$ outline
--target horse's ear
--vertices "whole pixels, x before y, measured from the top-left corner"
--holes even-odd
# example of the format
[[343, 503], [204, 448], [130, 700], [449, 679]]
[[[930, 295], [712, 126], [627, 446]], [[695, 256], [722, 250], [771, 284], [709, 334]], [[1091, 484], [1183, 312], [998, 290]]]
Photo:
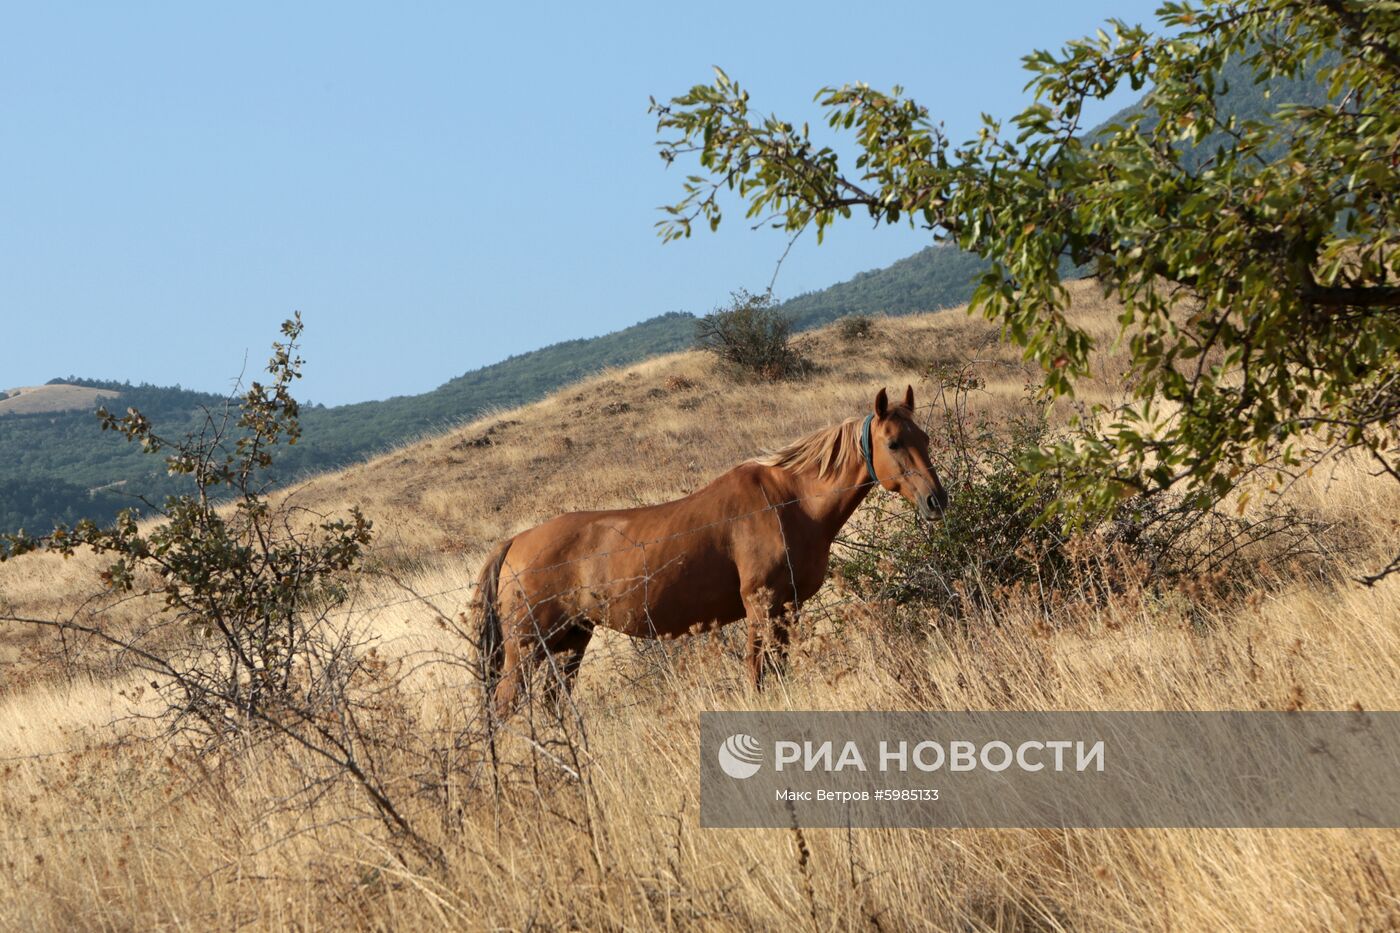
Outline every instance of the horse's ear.
[[907, 385], [905, 398], [903, 405], [912, 412], [915, 408], [914, 399], [914, 394], [912, 385]]
[[883, 419], [886, 415], [888, 411], [888, 398], [886, 390], [882, 387], [876, 397], [874, 410], [877, 417]]

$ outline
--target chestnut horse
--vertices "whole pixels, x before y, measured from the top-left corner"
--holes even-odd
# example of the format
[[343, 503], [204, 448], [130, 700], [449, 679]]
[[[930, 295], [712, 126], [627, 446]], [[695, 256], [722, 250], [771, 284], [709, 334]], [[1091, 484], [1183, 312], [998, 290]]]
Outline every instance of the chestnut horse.
[[744, 462], [683, 499], [645, 507], [564, 514], [502, 542], [490, 556], [479, 577], [478, 594], [482, 659], [497, 714], [506, 714], [524, 690], [530, 669], [543, 660], [551, 663], [550, 692], [570, 688], [594, 629], [600, 625], [633, 637], [669, 638], [748, 618], [747, 669], [755, 688], [761, 683], [767, 652], [780, 660], [787, 646], [786, 610], [794, 611], [823, 584], [833, 539], [876, 484], [911, 501], [925, 520], [940, 515], [949, 500], [929, 460], [928, 435], [913, 421], [914, 399], [911, 385], [901, 406], [890, 406], [884, 388], [877, 395], [872, 413], [813, 433], [768, 456]]

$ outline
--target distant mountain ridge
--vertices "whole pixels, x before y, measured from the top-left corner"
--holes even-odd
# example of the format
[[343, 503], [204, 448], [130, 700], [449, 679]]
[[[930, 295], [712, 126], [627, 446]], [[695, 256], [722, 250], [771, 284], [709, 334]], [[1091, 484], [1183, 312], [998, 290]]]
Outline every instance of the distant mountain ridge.
[[[299, 443], [278, 452], [278, 477], [284, 480], [340, 466], [465, 421], [497, 407], [513, 407], [610, 366], [621, 365], [689, 346], [695, 317], [682, 312], [671, 312], [599, 337], [560, 342], [464, 374], [427, 393], [333, 407], [315, 406], [302, 410], [303, 437]], [[0, 531], [45, 529], [57, 521], [110, 520], [122, 508], [141, 504], [136, 495], [155, 501], [182, 488], [183, 479], [168, 477], [160, 458], [147, 455], [112, 432], [99, 432], [92, 404], [76, 410], [49, 410], [0, 414]], [[177, 436], [198, 427], [205, 410], [218, 411], [226, 402], [225, 396], [183, 389], [70, 376], [52, 381], [104, 395], [99, 403], [117, 411], [133, 406], [146, 414], [161, 433]]]
[[[285, 481], [310, 472], [333, 469], [475, 417], [494, 408], [515, 407], [606, 368], [689, 347], [693, 341], [694, 315], [675, 311], [602, 336], [555, 343], [466, 373], [425, 394], [332, 407], [317, 406], [304, 411], [302, 442], [279, 453], [279, 478]], [[23, 526], [33, 531], [86, 516], [103, 522], [141, 495], [153, 501], [181, 487], [166, 474], [158, 458], [146, 456], [111, 433], [99, 432], [90, 410], [0, 414], [0, 532]], [[855, 313], [903, 315], [957, 306], [968, 302], [983, 261], [950, 245], [935, 245], [883, 268], [862, 273], [847, 281], [790, 299], [779, 306], [803, 330]], [[117, 392], [105, 403], [114, 408], [139, 407], [164, 433], [177, 434], [196, 426], [200, 407], [223, 405], [223, 397], [187, 390], [70, 377], [59, 382]], [[1306, 78], [1256, 85], [1238, 60], [1225, 72], [1230, 88], [1223, 105], [1226, 112], [1259, 119], [1284, 100], [1316, 104], [1324, 96], [1319, 84]], [[1105, 125], [1151, 108], [1151, 92]]]
[[780, 307], [802, 329], [817, 327], [850, 314], [897, 315], [927, 312], [966, 304], [971, 299], [975, 278], [986, 268], [983, 260], [950, 244], [940, 244], [927, 247], [886, 267], [861, 273], [847, 281], [785, 301]]

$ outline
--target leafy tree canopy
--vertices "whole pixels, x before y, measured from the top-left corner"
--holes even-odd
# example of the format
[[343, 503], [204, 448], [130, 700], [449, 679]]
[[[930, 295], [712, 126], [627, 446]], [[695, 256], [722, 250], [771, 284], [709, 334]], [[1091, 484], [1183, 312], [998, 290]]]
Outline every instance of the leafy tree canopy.
[[[809, 128], [754, 112], [742, 87], [724, 73], [665, 103], [653, 102], [663, 159], [699, 162], [660, 226], [664, 240], [688, 237], [696, 223], [719, 226], [725, 196], [737, 197], [749, 215], [794, 233], [860, 214], [881, 222], [918, 224], [989, 261], [972, 302], [1043, 368], [1045, 393], [1065, 397], [1088, 372], [1094, 340], [1070, 319], [1063, 273], [1086, 268], [1122, 305], [1122, 338], [1131, 351], [1130, 403], [1080, 418], [1078, 432], [1036, 454], [1036, 467], [1063, 475], [1066, 494], [1058, 507], [1103, 513], [1131, 494], [1175, 486], [1203, 503], [1214, 502], [1261, 468], [1276, 484], [1332, 450], [1358, 449], [1398, 482], [1397, 425], [1400, 414], [1400, 301], [1397, 210], [1400, 179], [1400, 5], [1386, 0], [1207, 0], [1163, 4], [1157, 31], [1115, 20], [1097, 35], [1024, 57], [1035, 101], [1005, 124], [986, 116], [976, 137], [955, 145], [923, 107], [896, 88], [887, 93], [859, 83], [818, 92], [830, 129], [853, 134], [858, 154], [851, 165], [812, 138]], [[1257, 82], [1315, 75], [1323, 90], [1316, 101], [1279, 106], [1266, 118], [1240, 117], [1217, 107], [1227, 76], [1242, 63]], [[1145, 107], [1093, 132], [1080, 129], [1083, 106], [1124, 86], [1151, 87]]]

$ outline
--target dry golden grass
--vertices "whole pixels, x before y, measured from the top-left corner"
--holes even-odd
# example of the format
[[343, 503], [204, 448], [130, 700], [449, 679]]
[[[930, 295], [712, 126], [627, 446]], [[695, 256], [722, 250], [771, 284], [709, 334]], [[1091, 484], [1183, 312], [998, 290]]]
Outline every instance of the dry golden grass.
[[[605, 635], [584, 664], [577, 696], [588, 729], [582, 784], [556, 768], [493, 792], [476, 774], [445, 775], [442, 795], [418, 795], [407, 758], [384, 757], [384, 776], [420, 830], [445, 851], [445, 867], [401, 865], [350, 787], [334, 787], [312, 802], [300, 797], [311, 763], [291, 751], [271, 749], [202, 764], [167, 753], [126, 716], [150, 707], [140, 680], [117, 660], [72, 684], [42, 660], [54, 645], [28, 632], [0, 632], [5, 669], [27, 672], [0, 682], [0, 928], [13, 929], [126, 928], [765, 928], [1201, 930], [1391, 928], [1400, 923], [1400, 835], [1383, 831], [1089, 830], [719, 831], [698, 828], [697, 711], [709, 709], [1400, 709], [1400, 579], [1370, 590], [1301, 579], [1262, 590], [1241, 605], [1137, 594], [1050, 620], [1015, 600], [997, 609], [997, 624], [903, 634], [878, 612], [855, 608], [798, 644], [787, 677], [760, 695], [745, 686], [732, 633], [697, 638], [661, 652]], [[815, 376], [788, 386], [734, 386], [715, 374], [702, 356], [683, 353], [600, 375], [548, 398], [307, 483], [290, 493], [300, 505], [331, 512], [359, 502], [381, 532], [373, 559], [450, 616], [463, 610], [483, 554], [499, 539], [565, 509], [639, 504], [682, 495], [752, 453], [864, 410], [877, 387], [915, 381], [899, 361], [975, 359], [991, 390], [982, 402], [990, 415], [1015, 410], [1030, 374], [987, 324], [950, 312], [878, 322], [877, 338], [849, 345], [829, 330], [814, 337]], [[1396, 538], [1400, 494], [1347, 463], [1294, 489], [1294, 502], [1341, 522], [1370, 559]], [[368, 582], [347, 622], [374, 632], [386, 657], [469, 652], [423, 603], [385, 582]], [[467, 677], [436, 667], [410, 676], [385, 725], [403, 730], [405, 746], [463, 726], [480, 703]], [[0, 568], [0, 601], [36, 614], [71, 611], [91, 579], [92, 563], [30, 556]], [[1076, 286], [1077, 312], [1111, 334], [1111, 314], [1087, 286]], [[1107, 352], [1090, 400], [1114, 398], [1121, 358]], [[113, 624], [138, 624], [150, 607], [128, 606]], [[501, 754], [524, 762], [531, 749], [507, 737]]]

